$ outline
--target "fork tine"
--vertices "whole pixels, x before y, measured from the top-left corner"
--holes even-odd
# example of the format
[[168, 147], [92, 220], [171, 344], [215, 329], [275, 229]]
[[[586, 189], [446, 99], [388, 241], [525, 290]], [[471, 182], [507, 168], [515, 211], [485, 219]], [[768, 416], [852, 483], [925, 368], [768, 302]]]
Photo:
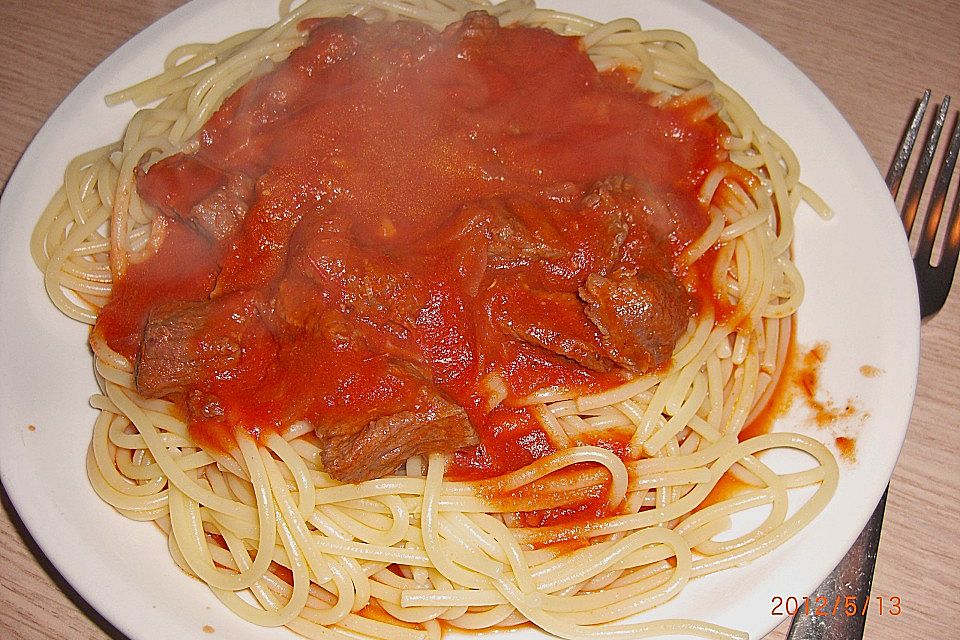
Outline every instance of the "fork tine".
[[921, 126], [931, 95], [931, 89], [926, 89], [917, 105], [911, 120], [905, 132], [899, 148], [888, 170], [885, 181], [893, 197], [896, 198], [904, 174]]
[[906, 198], [902, 209], [901, 218], [908, 237], [912, 231], [919, 203], [933, 160], [949, 107], [950, 99], [945, 97], [938, 110], [909, 186]]
[[[939, 266], [941, 272], [945, 272], [948, 279], [945, 288], [948, 292], [952, 282], [960, 256], [960, 186], [954, 196], [953, 208], [951, 212], [943, 249]], [[960, 146], [960, 121], [957, 121], [954, 139], [955, 146]]]
[[[944, 156], [930, 198], [921, 238], [917, 246], [916, 259], [919, 263], [929, 264], [935, 239], [942, 214], [951, 178], [957, 161], [958, 149], [960, 149], [960, 127], [954, 126], [953, 134], [947, 151]], [[943, 101], [949, 105], [949, 96]]]
[[934, 189], [922, 240], [914, 261], [918, 282], [926, 282], [927, 286], [920, 286], [920, 304], [922, 317], [926, 318], [933, 315], [943, 307], [950, 290], [960, 255], [960, 188], [955, 195], [938, 266], [930, 265], [930, 255], [938, 224], [941, 218], [951, 177], [957, 163], [960, 152], [960, 116], [954, 120], [953, 134], [942, 164]]

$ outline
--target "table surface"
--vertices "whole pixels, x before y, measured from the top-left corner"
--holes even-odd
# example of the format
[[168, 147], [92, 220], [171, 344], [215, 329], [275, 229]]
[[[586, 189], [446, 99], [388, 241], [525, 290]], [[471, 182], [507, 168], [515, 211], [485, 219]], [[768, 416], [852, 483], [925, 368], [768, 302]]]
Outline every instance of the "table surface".
[[[709, 0], [713, 5], [745, 24], [785, 54], [825, 92], [859, 135], [877, 164], [884, 172], [918, 94], [929, 86], [937, 97], [951, 93], [960, 101], [960, 0]], [[919, 386], [908, 435], [892, 480], [873, 590], [874, 596], [900, 597], [901, 613], [896, 618], [871, 605], [866, 624], [866, 637], [875, 640], [953, 637], [960, 612], [960, 512], [955, 498], [960, 492], [960, 435], [956, 432], [960, 403], [960, 309], [960, 287], [956, 287], [942, 312], [923, 326]], [[106, 56], [135, 33], [179, 5], [183, 0], [46, 0], [2, 0], [0, 10], [0, 189], [33, 136], [65, 95]], [[10, 639], [67, 638], [85, 640], [121, 637], [49, 574], [14, 527], [5, 497], [0, 513], [0, 637]], [[776, 640], [786, 637], [787, 621], [767, 637]]]

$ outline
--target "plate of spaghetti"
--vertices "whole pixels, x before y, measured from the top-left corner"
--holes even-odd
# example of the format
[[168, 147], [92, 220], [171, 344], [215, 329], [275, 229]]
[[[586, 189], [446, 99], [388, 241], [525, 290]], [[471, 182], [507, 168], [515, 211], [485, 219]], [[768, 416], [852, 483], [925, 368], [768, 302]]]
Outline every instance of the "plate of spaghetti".
[[870, 515], [893, 469], [912, 406], [918, 356], [919, 316], [900, 302], [916, 295], [908, 251], [884, 185], [856, 136], [813, 84], [756, 36], [702, 3], [534, 3], [528, 0], [311, 0], [273, 4], [193, 1], [141, 33], [104, 62], [58, 108], [25, 154], [2, 198], [4, 366], [2, 479], [12, 501], [40, 546], [80, 594], [131, 638], [189, 637], [430, 639], [507, 630], [517, 638], [761, 637], [781, 619], [770, 613], [777, 595], [808, 594], [842, 556]]

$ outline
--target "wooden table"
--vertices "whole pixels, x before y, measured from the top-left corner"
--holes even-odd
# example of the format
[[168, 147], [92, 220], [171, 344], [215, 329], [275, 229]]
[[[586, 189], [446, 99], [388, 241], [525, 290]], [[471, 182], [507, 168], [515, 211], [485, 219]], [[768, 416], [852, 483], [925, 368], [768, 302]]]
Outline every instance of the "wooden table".
[[[960, 104], [960, 0], [709, 0], [715, 6], [747, 25], [791, 59], [829, 96], [863, 140], [877, 165], [884, 171], [915, 99], [923, 88], [932, 87], [937, 98], [951, 91]], [[870, 607], [865, 635], [872, 640], [955, 637], [960, 610], [960, 507], [960, 434], [957, 422], [960, 406], [960, 290], [955, 289], [942, 312], [924, 326], [918, 393], [910, 430], [892, 481], [873, 594], [901, 597], [901, 616], [879, 615], [877, 607]], [[29, 141], [61, 99], [98, 63], [133, 34], [182, 3], [182, 0], [5, 0], [0, 3], [0, 187], [4, 184]], [[7, 511], [0, 511], [0, 638], [30, 640], [43, 638], [98, 639], [119, 636], [84, 604], [79, 609], [53, 581], [19, 536]], [[786, 622], [768, 637], [781, 640], [786, 634]]]

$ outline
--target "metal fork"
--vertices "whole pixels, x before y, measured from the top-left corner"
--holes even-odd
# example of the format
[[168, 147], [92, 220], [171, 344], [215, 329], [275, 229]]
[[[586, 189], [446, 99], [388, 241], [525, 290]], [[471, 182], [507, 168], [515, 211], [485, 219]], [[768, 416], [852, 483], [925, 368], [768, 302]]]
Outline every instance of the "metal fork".
[[[800, 611], [795, 615], [787, 635], [787, 640], [855, 640], [863, 637], [865, 623], [887, 495], [886, 490], [865, 528], [841, 562], [817, 589], [810, 599], [811, 604], [818, 597], [825, 597], [832, 612], [834, 602], [838, 597], [841, 603], [838, 615], [818, 616], [811, 606], [809, 612]], [[934, 246], [942, 220], [950, 183], [960, 150], [960, 117], [955, 117], [952, 135], [930, 194], [926, 215], [914, 255], [914, 263], [918, 284], [921, 316], [927, 320], [943, 307], [952, 283], [960, 252], [960, 189], [957, 189], [944, 231], [939, 261], [931, 265]], [[920, 202], [949, 112], [950, 97], [946, 96], [936, 112], [901, 208], [901, 217], [908, 239], [912, 233]], [[886, 182], [895, 200], [919, 134], [930, 99], [931, 90], [926, 90], [918, 103], [886, 177]], [[846, 616], [846, 597], [855, 596], [856, 615]]]

